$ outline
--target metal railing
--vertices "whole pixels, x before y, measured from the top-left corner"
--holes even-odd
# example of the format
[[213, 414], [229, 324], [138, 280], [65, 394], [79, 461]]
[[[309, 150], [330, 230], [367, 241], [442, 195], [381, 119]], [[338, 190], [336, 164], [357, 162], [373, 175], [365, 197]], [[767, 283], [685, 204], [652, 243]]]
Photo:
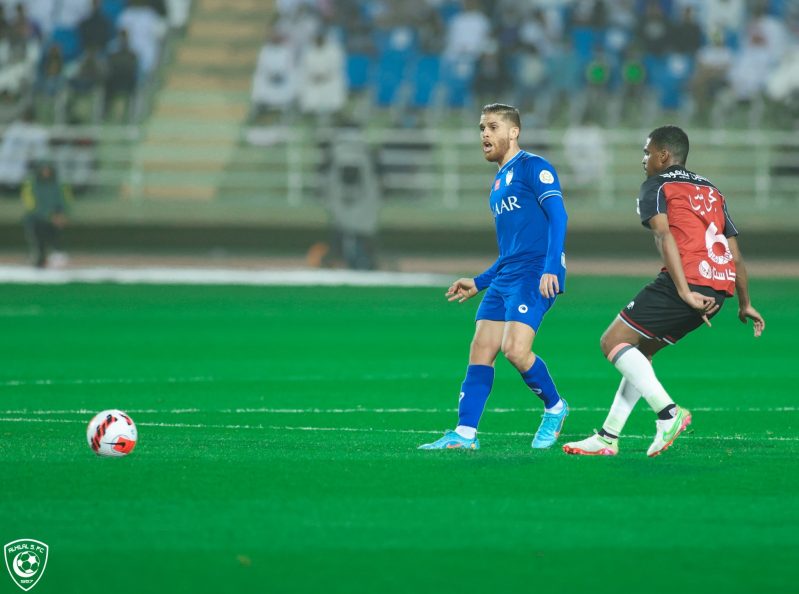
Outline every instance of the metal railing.
[[[87, 217], [99, 212], [106, 219], [188, 220], [199, 217], [208, 220], [301, 220], [304, 215], [320, 220], [324, 218], [326, 165], [330, 162], [330, 151], [347, 150], [347, 143], [366, 143], [380, 182], [383, 207], [382, 219], [386, 224], [455, 225], [485, 220], [487, 194], [495, 169], [481, 157], [478, 129], [398, 129], [373, 127], [358, 132], [351, 129], [315, 129], [311, 127], [241, 129], [240, 141], [213, 171], [202, 163], [221, 159], [211, 130], [192, 128], [174, 131], [179, 145], [148, 146], [146, 128], [135, 126], [50, 128], [50, 145], [64, 180], [79, 187], [78, 203], [85, 203]], [[799, 135], [787, 132], [732, 132], [689, 130], [692, 144], [688, 167], [710, 178], [730, 200], [733, 212], [755, 212], [782, 225], [799, 225], [799, 194]], [[613, 221], [614, 215], [632, 209], [643, 177], [640, 161], [647, 131], [584, 128], [565, 130], [524, 130], [522, 146], [545, 157], [557, 168], [570, 211]], [[6, 199], [0, 205], [0, 219], [16, 218], [16, 208]], [[214, 187], [201, 199], [192, 200], [191, 187]], [[186, 187], [188, 195], [177, 201], [168, 189]], [[163, 197], [147, 188], [165, 188]]]

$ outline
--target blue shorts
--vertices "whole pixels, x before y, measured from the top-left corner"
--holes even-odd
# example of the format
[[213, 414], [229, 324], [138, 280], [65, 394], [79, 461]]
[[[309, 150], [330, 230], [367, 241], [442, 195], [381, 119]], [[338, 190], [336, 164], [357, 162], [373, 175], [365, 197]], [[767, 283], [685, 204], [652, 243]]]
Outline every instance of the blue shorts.
[[544, 315], [555, 302], [555, 298], [546, 298], [541, 295], [538, 284], [526, 283], [516, 286], [500, 289], [492, 285], [488, 288], [478, 309], [475, 320], [508, 321], [514, 321], [524, 323], [537, 332]]

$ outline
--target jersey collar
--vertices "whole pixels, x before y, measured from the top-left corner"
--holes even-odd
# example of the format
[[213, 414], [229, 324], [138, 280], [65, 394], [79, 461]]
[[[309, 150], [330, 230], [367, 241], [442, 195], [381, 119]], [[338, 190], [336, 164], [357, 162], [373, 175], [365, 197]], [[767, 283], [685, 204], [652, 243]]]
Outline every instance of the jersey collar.
[[524, 150], [520, 149], [508, 162], [499, 169], [498, 174], [501, 173], [514, 163], [516, 161], [517, 161], [524, 152]]

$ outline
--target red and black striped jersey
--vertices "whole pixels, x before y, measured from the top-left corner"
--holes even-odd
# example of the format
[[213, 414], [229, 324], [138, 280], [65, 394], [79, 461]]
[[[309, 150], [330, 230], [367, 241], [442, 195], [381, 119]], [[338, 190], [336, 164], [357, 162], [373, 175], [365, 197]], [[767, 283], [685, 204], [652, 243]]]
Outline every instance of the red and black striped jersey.
[[733, 296], [735, 285], [735, 266], [727, 238], [738, 235], [738, 231], [729, 215], [725, 199], [717, 187], [706, 178], [690, 171], [681, 166], [672, 166], [660, 174], [649, 177], [642, 185], [638, 199], [638, 210], [643, 225], [649, 227], [650, 218], [658, 214], [668, 215], [670, 230], [676, 241], [687, 281], [691, 284], [706, 286]]

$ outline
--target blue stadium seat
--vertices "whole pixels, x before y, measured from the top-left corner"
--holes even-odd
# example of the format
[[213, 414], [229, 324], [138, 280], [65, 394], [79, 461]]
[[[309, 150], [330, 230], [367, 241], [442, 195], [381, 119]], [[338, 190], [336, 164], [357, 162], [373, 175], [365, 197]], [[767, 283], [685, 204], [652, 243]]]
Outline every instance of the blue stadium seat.
[[469, 59], [460, 59], [456, 60], [447, 60], [442, 63], [442, 72], [441, 76], [446, 94], [446, 102], [449, 107], [456, 108], [460, 108], [468, 106], [472, 98], [472, 84], [475, 73], [475, 63]]
[[65, 63], [73, 60], [80, 56], [82, 49], [79, 36], [76, 30], [71, 28], [56, 28], [52, 33], [50, 41], [51, 44], [57, 44], [61, 47], [63, 59]]
[[361, 91], [368, 87], [371, 81], [372, 60], [371, 57], [365, 54], [348, 54], [346, 62], [346, 68], [348, 83], [348, 88], [352, 91]]
[[379, 52], [375, 94], [377, 104], [382, 107], [394, 105], [399, 96], [399, 91], [408, 73], [408, 65], [416, 62], [417, 56], [417, 39], [415, 31], [407, 27], [399, 27], [386, 30], [378, 30], [375, 34], [375, 41]]
[[439, 55], [429, 54], [425, 55], [421, 55], [416, 62], [413, 75], [413, 87], [412, 106], [422, 108], [429, 107], [433, 100], [441, 78], [441, 59]]
[[121, 13], [126, 8], [126, 0], [102, 0], [102, 10], [112, 23], [116, 23]]
[[660, 91], [660, 108], [673, 110], [681, 108], [685, 85], [691, 80], [694, 69], [694, 61], [690, 56], [676, 54], [671, 56], [666, 60], [659, 87]]

